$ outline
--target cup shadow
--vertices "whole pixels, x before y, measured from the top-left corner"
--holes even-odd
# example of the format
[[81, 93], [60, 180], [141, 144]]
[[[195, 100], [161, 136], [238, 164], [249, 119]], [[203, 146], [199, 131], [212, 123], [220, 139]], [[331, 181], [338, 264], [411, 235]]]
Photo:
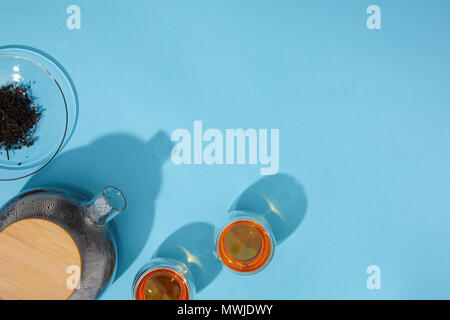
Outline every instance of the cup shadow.
[[295, 231], [304, 219], [307, 209], [308, 203], [306, 194], [302, 185], [296, 178], [286, 174], [276, 174], [276, 175], [264, 177], [252, 185], [241, 194], [231, 207], [229, 211], [252, 211], [261, 214], [267, 221], [271, 227], [277, 244], [281, 243]]
[[163, 242], [156, 251], [153, 258], [171, 258], [184, 263], [188, 268], [192, 275], [197, 293], [207, 287], [217, 276], [220, 272], [222, 268], [221, 264], [214, 254], [215, 232], [214, 226], [210, 224], [202, 222], [195, 222], [184, 226], [176, 231]]
[[168, 135], [161, 130], [146, 143], [130, 135], [122, 134], [115, 134], [103, 137], [86, 146], [68, 151], [55, 158], [52, 164], [34, 175], [24, 187], [23, 190], [39, 187], [54, 187], [67, 189], [89, 198], [93, 196], [106, 185], [112, 185], [121, 189], [127, 199], [128, 205], [127, 209], [121, 213], [108, 225], [114, 234], [118, 252], [117, 267], [115, 279], [119, 278], [135, 260], [144, 247], [148, 239], [153, 223], [155, 211], [155, 201], [159, 193], [162, 180], [161, 167], [170, 155], [172, 144]]

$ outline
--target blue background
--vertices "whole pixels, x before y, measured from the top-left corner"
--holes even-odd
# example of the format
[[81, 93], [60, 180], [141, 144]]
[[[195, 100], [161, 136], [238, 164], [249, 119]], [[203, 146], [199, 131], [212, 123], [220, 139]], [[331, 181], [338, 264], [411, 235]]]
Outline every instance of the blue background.
[[[450, 2], [443, 1], [331, 1], [202, 1], [12, 1], [2, 0], [0, 14], [1, 45], [21, 44], [37, 48], [51, 55], [63, 65], [75, 83], [80, 104], [79, 122], [71, 141], [53, 163], [31, 179], [0, 183], [0, 202], [5, 202], [25, 188], [41, 185], [76, 185], [93, 193], [106, 184], [118, 185], [126, 194], [131, 205], [117, 222], [120, 235], [120, 256], [118, 278], [101, 298], [108, 299], [129, 299], [132, 281], [138, 269], [150, 260], [162, 243], [184, 243], [202, 256], [210, 267], [204, 271], [198, 299], [374, 299], [449, 298], [450, 271], [450, 147]], [[202, 120], [205, 128], [280, 128], [280, 170], [303, 187], [306, 214], [300, 225], [278, 247], [271, 265], [259, 274], [243, 278], [219, 268], [208, 256], [214, 229], [226, 219], [228, 209], [244, 190], [262, 178], [256, 165], [175, 166], [171, 163], [169, 135], [177, 128], [193, 129], [193, 120]], [[370, 31], [366, 26], [366, 8], [372, 4], [380, 5], [383, 29]], [[381, 267], [381, 290], [368, 290], [366, 268], [373, 263]], [[66, 9], [71, 3], [81, 7], [81, 30], [68, 30]]]

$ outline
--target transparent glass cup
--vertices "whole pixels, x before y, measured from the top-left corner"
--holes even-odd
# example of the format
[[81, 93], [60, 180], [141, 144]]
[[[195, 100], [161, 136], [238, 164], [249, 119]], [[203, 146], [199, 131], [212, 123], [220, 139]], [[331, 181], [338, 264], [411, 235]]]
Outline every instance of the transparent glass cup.
[[219, 229], [216, 239], [216, 255], [226, 268], [236, 273], [246, 275], [253, 274], [262, 270], [267, 266], [273, 257], [276, 245], [272, 231], [270, 226], [263, 216], [255, 212], [245, 211], [233, 211], [225, 224]]
[[132, 294], [134, 300], [188, 300], [192, 299], [195, 293], [195, 288], [193, 279], [191, 273], [184, 263], [170, 258], [157, 258], [152, 260], [142, 268], [140, 270], [137, 274], [133, 283]]

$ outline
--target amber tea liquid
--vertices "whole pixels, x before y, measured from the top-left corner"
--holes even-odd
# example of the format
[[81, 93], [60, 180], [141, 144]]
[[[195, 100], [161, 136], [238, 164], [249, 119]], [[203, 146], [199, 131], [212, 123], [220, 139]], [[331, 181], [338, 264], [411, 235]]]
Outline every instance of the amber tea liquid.
[[188, 300], [190, 296], [188, 284], [182, 275], [178, 272], [169, 268], [160, 267], [160, 268], [152, 269], [143, 276], [139, 281], [136, 287], [135, 294], [135, 300]]
[[258, 271], [264, 267], [269, 261], [272, 255], [273, 245], [268, 231], [258, 222], [248, 219], [241, 219], [232, 222], [223, 229], [218, 238], [217, 247], [220, 258], [224, 265], [234, 271], [244, 273], [250, 273]]

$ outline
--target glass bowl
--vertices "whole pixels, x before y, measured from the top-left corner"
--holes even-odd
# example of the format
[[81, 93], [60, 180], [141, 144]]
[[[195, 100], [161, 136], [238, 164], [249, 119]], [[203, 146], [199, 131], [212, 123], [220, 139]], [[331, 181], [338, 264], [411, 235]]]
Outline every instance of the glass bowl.
[[66, 142], [68, 134], [69, 115], [67, 101], [74, 98], [74, 93], [63, 71], [51, 61], [37, 52], [21, 48], [8, 47], [0, 50], [0, 87], [12, 83], [30, 85], [32, 98], [34, 103], [42, 114], [33, 134], [35, 142], [31, 147], [23, 147], [18, 150], [9, 150], [9, 160], [4, 146], [0, 151], [0, 181], [17, 180], [32, 175], [50, 163]]

